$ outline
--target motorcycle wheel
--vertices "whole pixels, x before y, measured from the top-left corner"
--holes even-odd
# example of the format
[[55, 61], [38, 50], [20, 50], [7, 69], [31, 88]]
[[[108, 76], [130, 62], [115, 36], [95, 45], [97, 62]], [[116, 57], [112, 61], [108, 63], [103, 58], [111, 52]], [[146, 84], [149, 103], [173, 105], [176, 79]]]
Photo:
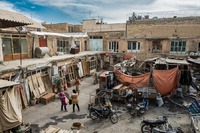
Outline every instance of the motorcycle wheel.
[[113, 113], [110, 115], [110, 121], [114, 124], [118, 122], [118, 118], [117, 114]]
[[144, 133], [152, 133], [152, 130], [150, 126], [148, 125], [143, 124], [141, 127], [141, 132]]
[[145, 110], [143, 109], [141, 109], [137, 111], [137, 116], [139, 116], [143, 114]]
[[132, 117], [136, 116], [136, 115], [138, 111], [137, 110], [132, 108], [132, 109], [129, 110], [129, 112]]
[[98, 119], [98, 116], [96, 112], [92, 111], [90, 113], [90, 117], [93, 121], [94, 120]]

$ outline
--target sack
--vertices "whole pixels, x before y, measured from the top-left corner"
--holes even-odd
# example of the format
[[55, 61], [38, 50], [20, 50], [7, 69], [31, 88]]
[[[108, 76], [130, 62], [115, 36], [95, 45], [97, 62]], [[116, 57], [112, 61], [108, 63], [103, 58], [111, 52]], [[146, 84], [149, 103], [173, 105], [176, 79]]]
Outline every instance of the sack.
[[66, 96], [65, 99], [66, 103], [69, 103], [69, 100]]

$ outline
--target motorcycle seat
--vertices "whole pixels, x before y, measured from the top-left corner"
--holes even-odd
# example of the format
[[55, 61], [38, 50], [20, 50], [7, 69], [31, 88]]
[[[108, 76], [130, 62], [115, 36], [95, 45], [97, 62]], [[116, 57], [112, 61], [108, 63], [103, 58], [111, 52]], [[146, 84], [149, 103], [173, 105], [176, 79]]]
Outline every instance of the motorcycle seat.
[[138, 107], [142, 108], [146, 107], [142, 104], [137, 104]]
[[158, 120], [154, 121], [150, 120], [143, 120], [143, 124], [144, 123], [149, 125], [150, 124], [154, 125], [152, 124], [165, 124], [167, 122], [164, 120]]

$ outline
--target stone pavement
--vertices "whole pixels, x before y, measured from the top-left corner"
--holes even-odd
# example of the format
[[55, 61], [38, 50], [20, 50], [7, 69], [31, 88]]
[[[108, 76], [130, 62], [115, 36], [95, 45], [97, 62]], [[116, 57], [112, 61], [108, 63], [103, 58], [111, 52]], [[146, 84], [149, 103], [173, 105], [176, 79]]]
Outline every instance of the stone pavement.
[[[72, 110], [72, 105], [67, 105], [68, 112], [61, 112], [60, 106], [61, 106], [60, 100], [59, 100], [58, 96], [55, 97], [57, 97], [55, 101], [50, 103], [46, 105], [41, 104], [37, 104], [34, 106], [32, 106], [24, 110], [23, 111], [23, 119], [24, 123], [28, 123], [32, 124], [32, 128], [34, 133], [38, 133], [40, 130], [45, 129], [50, 125], [55, 125], [61, 128], [61, 129], [65, 129], [69, 130], [74, 122], [79, 122], [84, 123], [87, 118], [88, 110], [87, 111], [89, 101], [90, 99], [90, 94], [95, 90], [98, 88], [98, 83], [97, 85], [93, 85], [93, 77], [88, 77], [90, 78], [85, 78], [83, 79], [85, 80], [81, 81], [80, 90], [79, 100], [80, 112], [76, 111], [74, 114]], [[75, 86], [72, 87], [68, 89], [68, 91], [71, 95], [72, 89], [76, 89], [75, 88]]]
[[[50, 103], [46, 105], [38, 104], [27, 109], [23, 110], [23, 118], [24, 122], [32, 124], [33, 133], [39, 133], [39, 131], [46, 129], [49, 125], [53, 125], [57, 126], [62, 129], [70, 130], [73, 123], [78, 122], [82, 123], [84, 126], [80, 131], [80, 133], [109, 133], [113, 132], [118, 133], [141, 133], [140, 129], [141, 125], [140, 124], [143, 119], [150, 119], [154, 120], [159, 116], [163, 116], [163, 115], [167, 116], [170, 124], [174, 127], [181, 127], [185, 133], [189, 133], [189, 130], [191, 122], [190, 118], [187, 112], [181, 110], [183, 109], [173, 104], [172, 105], [168, 102], [166, 100], [164, 106], [158, 107], [154, 105], [150, 105], [148, 110], [145, 113], [145, 114], [139, 117], [131, 117], [129, 113], [124, 112], [119, 114], [119, 118], [118, 123], [112, 124], [109, 119], [103, 119], [100, 121], [93, 121], [87, 117], [88, 113], [88, 104], [90, 101], [90, 94], [97, 89], [99, 85], [93, 85], [93, 77], [84, 78], [81, 82], [79, 100], [80, 112], [76, 111], [74, 114], [72, 110], [72, 105], [67, 106], [69, 112], [60, 112], [60, 105], [61, 105], [60, 101], [57, 96], [55, 101]], [[75, 86], [68, 89], [69, 94]], [[121, 110], [121, 107], [115, 107]]]

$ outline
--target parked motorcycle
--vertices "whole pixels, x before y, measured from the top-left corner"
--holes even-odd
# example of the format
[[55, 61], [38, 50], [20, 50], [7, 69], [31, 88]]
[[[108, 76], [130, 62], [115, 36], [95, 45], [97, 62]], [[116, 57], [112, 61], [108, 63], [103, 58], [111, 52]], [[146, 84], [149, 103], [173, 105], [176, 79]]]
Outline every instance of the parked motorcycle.
[[145, 109], [146, 111], [148, 109], [148, 105], [149, 103], [148, 99], [144, 99], [142, 102], [137, 104], [133, 102], [127, 104], [127, 108], [131, 116], [137, 116], [135, 115], [139, 116], [145, 113]]
[[89, 110], [89, 114], [91, 119], [93, 120], [105, 118], [109, 118], [112, 123], [114, 124], [118, 122], [118, 117], [116, 113], [110, 108], [112, 107], [104, 106], [101, 106], [97, 107], [90, 107]]
[[144, 133], [182, 133], [184, 132], [180, 129], [182, 128], [177, 128], [175, 131], [170, 124], [169, 125], [168, 120], [166, 116], [163, 116], [162, 118], [155, 120], [144, 120], [140, 123], [142, 124], [141, 128], [141, 132]]

